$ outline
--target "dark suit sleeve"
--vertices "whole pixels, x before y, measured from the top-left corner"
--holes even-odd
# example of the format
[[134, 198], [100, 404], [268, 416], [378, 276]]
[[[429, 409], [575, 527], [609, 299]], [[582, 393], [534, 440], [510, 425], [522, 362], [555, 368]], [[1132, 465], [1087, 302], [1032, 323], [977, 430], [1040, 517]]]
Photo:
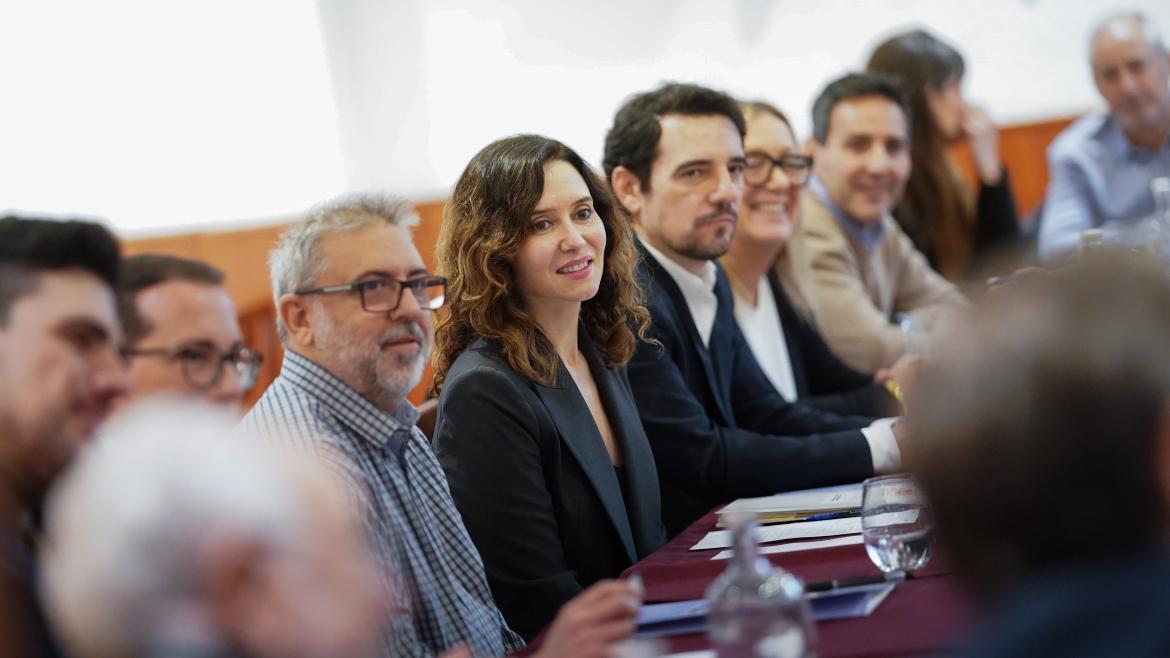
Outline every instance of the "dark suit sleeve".
[[857, 414], [865, 416], [882, 417], [899, 414], [898, 402], [882, 385], [875, 383], [873, 376], [853, 369], [838, 358], [827, 345], [814, 324], [802, 318], [795, 317], [783, 326], [786, 334], [791, 331], [795, 334], [792, 342], [798, 346], [799, 354], [790, 354], [790, 358], [801, 360], [807, 383], [807, 393], [799, 401], [820, 410], [838, 414]]
[[[699, 494], [712, 504], [740, 497], [766, 495], [781, 491], [858, 480], [872, 475], [872, 460], [866, 440], [854, 427], [865, 424], [853, 418], [831, 419], [826, 427], [823, 415], [785, 403], [753, 361], [756, 376], [743, 379], [734, 394], [753, 399], [743, 401], [742, 412], [777, 434], [764, 434], [716, 423], [688, 387], [675, 361], [681, 361], [681, 333], [663, 325], [671, 321], [662, 313], [655, 313], [655, 334], [662, 346], [640, 343], [627, 370], [644, 427], [650, 441], [663, 483]], [[821, 428], [826, 433], [812, 433]]]
[[1007, 170], [1004, 168], [1000, 182], [995, 185], [981, 184], [976, 206], [976, 225], [975, 250], [978, 255], [991, 249], [1007, 245], [1016, 240], [1020, 234], [1019, 220]]
[[498, 607], [503, 611], [510, 627], [530, 639], [561, 605], [583, 590], [566, 563], [551, 499], [542, 468], [540, 438], [556, 431], [551, 425], [544, 426], [530, 404], [531, 393], [520, 388], [515, 380], [501, 372], [481, 367], [469, 371], [449, 383], [441, 398], [434, 448], [449, 480], [450, 490], [466, 526], [485, 563], [485, 569]]

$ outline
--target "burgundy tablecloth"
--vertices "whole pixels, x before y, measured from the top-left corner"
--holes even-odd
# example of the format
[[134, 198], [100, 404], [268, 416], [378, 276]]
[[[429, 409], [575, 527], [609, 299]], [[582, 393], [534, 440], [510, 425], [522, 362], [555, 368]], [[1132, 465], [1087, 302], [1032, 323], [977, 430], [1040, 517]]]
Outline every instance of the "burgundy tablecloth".
[[[846, 656], [897, 656], [935, 654], [945, 650], [961, 637], [971, 614], [971, 608], [945, 557], [936, 554], [926, 567], [898, 586], [870, 617], [818, 623], [819, 655], [823, 657]], [[711, 581], [726, 567], [727, 562], [711, 560], [718, 550], [689, 551], [709, 531], [715, 529], [715, 514], [713, 510], [657, 551], [628, 569], [622, 576], [641, 573], [646, 589], [646, 601], [655, 602], [700, 598]], [[792, 572], [807, 582], [881, 573], [870, 561], [861, 544], [767, 555], [770, 561]], [[670, 647], [674, 652], [707, 647], [705, 635], [696, 634], [671, 638]]]

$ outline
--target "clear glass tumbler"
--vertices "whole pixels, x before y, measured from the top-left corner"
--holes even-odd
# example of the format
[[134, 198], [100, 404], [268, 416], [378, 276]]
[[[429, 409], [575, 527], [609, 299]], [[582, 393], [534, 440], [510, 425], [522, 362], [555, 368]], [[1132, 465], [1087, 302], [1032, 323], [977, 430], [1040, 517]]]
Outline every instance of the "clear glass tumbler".
[[911, 477], [904, 475], [891, 475], [867, 479], [864, 483], [861, 513], [862, 530], [867, 553], [878, 568], [887, 573], [898, 571], [913, 571], [925, 565], [929, 558], [932, 526], [927, 509], [918, 487]]

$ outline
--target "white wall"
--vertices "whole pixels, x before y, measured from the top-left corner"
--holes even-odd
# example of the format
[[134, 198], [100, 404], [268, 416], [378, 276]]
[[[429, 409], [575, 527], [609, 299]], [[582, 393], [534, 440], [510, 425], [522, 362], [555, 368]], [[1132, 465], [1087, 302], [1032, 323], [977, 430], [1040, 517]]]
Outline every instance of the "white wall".
[[1114, 7], [1141, 8], [1164, 30], [1170, 25], [1170, 2], [1131, 0], [1124, 5], [1088, 0], [597, 0], [572, 4], [546, 0], [319, 0], [315, 8], [309, 0], [209, 0], [181, 4], [148, 0], [53, 1], [0, 10], [0, 79], [5, 100], [0, 132], [0, 206], [102, 214], [130, 233], [178, 230], [191, 223], [265, 219], [297, 211], [315, 200], [346, 190], [386, 189], [423, 201], [444, 197], [472, 154], [494, 138], [517, 132], [539, 132], [561, 139], [597, 164], [605, 129], [622, 98], [668, 79], [691, 80], [778, 103], [807, 132], [810, 101], [828, 79], [862, 64], [875, 43], [895, 30], [924, 25], [958, 46], [968, 60], [967, 92], [1003, 123], [1073, 114], [1099, 107], [1087, 70], [1086, 42], [1090, 26]]
[[101, 215], [129, 235], [180, 230], [190, 224], [263, 220], [302, 208], [345, 187], [335, 110], [314, 0], [208, 0], [185, 2], [166, 0], [15, 0], [0, 3], [0, 208]]

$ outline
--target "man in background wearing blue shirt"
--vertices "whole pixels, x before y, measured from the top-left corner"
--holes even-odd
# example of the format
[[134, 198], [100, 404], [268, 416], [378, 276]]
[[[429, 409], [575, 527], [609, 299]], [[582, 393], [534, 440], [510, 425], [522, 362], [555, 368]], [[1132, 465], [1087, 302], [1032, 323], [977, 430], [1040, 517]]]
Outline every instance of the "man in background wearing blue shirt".
[[1040, 231], [1039, 254], [1049, 260], [1079, 246], [1082, 231], [1110, 222], [1135, 223], [1154, 214], [1155, 205], [1150, 183], [1155, 178], [1170, 176], [1170, 62], [1165, 45], [1142, 14], [1123, 14], [1111, 17], [1094, 30], [1091, 42], [1091, 66], [1095, 85], [1108, 104], [1109, 114], [1083, 117], [1060, 134], [1048, 150], [1050, 178]]

